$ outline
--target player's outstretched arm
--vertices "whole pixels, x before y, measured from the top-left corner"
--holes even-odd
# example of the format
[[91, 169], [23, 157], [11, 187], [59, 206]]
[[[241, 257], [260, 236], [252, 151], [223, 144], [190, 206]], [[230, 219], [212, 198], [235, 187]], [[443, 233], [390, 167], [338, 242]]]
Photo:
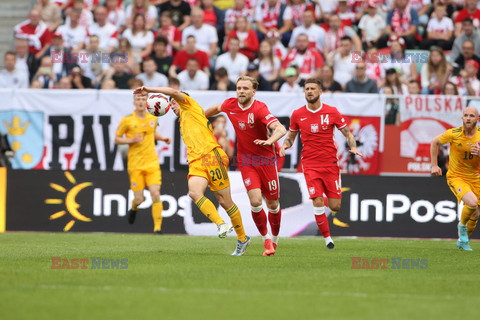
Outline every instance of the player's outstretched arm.
[[350, 148], [349, 152], [356, 155], [361, 156], [363, 156], [361, 152], [358, 151], [355, 137], [353, 135], [349, 129], [348, 127], [344, 127], [341, 131], [342, 133], [345, 137], [347, 141], [347, 143]]
[[133, 93], [136, 94], [146, 95], [149, 93], [161, 93], [170, 96], [174, 99], [179, 102], [183, 102], [184, 100], [184, 93], [169, 87], [147, 87], [143, 86], [135, 89]]
[[431, 174], [434, 176], [440, 176], [442, 175], [442, 171], [440, 167], [438, 165], [438, 158], [437, 160], [440, 144], [439, 138], [437, 135], [432, 141], [430, 145], [431, 166]]
[[273, 132], [271, 136], [266, 140], [262, 140], [258, 139], [254, 140], [254, 143], [258, 145], [271, 146], [286, 134], [286, 129], [279, 121], [275, 121], [269, 125], [269, 129], [273, 130]]
[[214, 116], [223, 111], [221, 109], [221, 104], [217, 104], [210, 107], [205, 110], [205, 117], [209, 118], [210, 117]]
[[283, 157], [287, 154], [286, 153], [285, 151], [290, 148], [291, 148], [295, 140], [298, 133], [297, 131], [289, 131], [287, 136], [284, 141], [282, 146], [279, 152], [279, 156]]

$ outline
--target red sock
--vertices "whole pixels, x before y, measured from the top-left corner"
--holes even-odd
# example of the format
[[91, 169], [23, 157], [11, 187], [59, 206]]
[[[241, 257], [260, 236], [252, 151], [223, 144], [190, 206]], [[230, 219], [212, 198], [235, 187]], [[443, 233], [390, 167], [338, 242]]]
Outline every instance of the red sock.
[[318, 215], [314, 215], [318, 228], [322, 234], [324, 238], [330, 236], [329, 223], [326, 214], [322, 214]]
[[268, 219], [271, 227], [272, 235], [274, 236], [278, 236], [280, 228], [281, 218], [281, 210], [279, 210], [276, 214], [269, 211], [268, 215]]
[[256, 213], [252, 211], [252, 217], [256, 225], [258, 230], [262, 236], [264, 236], [268, 233], [267, 224], [267, 217], [263, 209], [261, 211]]

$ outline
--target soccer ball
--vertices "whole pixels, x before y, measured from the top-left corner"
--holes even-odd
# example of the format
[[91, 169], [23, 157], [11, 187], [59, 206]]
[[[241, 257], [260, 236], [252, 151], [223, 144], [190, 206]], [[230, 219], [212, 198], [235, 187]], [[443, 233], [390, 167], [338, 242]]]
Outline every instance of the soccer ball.
[[169, 99], [168, 97], [164, 95], [159, 93], [155, 93], [155, 94], [149, 96], [147, 100], [147, 111], [151, 114], [157, 117], [159, 117], [165, 115], [170, 109], [170, 104]]

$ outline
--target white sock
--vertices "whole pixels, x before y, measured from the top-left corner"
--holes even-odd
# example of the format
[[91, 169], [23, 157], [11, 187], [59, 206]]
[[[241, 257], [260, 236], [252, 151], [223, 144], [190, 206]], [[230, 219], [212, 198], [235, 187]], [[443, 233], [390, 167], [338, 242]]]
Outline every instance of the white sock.
[[329, 236], [324, 238], [326, 244], [330, 243], [331, 241], [333, 244], [333, 241], [331, 237]]
[[262, 240], [265, 241], [267, 239], [271, 239], [271, 237], [269, 233], [268, 233], [264, 236], [262, 236]]
[[277, 236], [272, 236], [272, 242], [276, 244], [278, 244], [279, 237]]
[[255, 213], [257, 213], [261, 211], [262, 211], [263, 207], [261, 204], [260, 206], [256, 207], [251, 206], [251, 211]]
[[463, 224], [460, 220], [458, 225], [461, 226], [465, 226], [467, 225]]
[[314, 214], [317, 215], [325, 214], [325, 207], [314, 207]]

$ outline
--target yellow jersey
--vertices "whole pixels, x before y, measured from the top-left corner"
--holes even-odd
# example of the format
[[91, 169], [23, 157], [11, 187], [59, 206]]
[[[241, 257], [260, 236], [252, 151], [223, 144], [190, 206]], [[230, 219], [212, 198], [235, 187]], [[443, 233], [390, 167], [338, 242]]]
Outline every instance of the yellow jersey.
[[441, 144], [450, 143], [449, 169], [448, 167], [447, 177], [454, 177], [463, 178], [471, 180], [475, 180], [479, 178], [478, 170], [480, 162], [480, 157], [472, 155], [469, 150], [473, 147], [480, 145], [480, 128], [477, 127], [476, 131], [473, 137], [470, 138], [464, 135], [463, 127], [449, 129], [439, 136], [439, 140]]
[[155, 147], [155, 135], [157, 123], [157, 118], [147, 112], [145, 118], [141, 118], [137, 116], [135, 111], [130, 115], [123, 117], [116, 132], [116, 136], [121, 136], [126, 135], [127, 138], [132, 138], [139, 134], [143, 134], [143, 140], [137, 143], [129, 144], [128, 155], [128, 168], [129, 170], [150, 168], [159, 166], [159, 161]]
[[180, 131], [183, 140], [187, 148], [187, 161], [190, 163], [200, 158], [208, 153], [215, 148], [220, 147], [214, 136], [212, 126], [208, 119], [205, 117], [203, 108], [192, 98], [185, 94], [184, 95], [184, 102], [179, 102], [180, 112], [179, 120], [180, 122]]

